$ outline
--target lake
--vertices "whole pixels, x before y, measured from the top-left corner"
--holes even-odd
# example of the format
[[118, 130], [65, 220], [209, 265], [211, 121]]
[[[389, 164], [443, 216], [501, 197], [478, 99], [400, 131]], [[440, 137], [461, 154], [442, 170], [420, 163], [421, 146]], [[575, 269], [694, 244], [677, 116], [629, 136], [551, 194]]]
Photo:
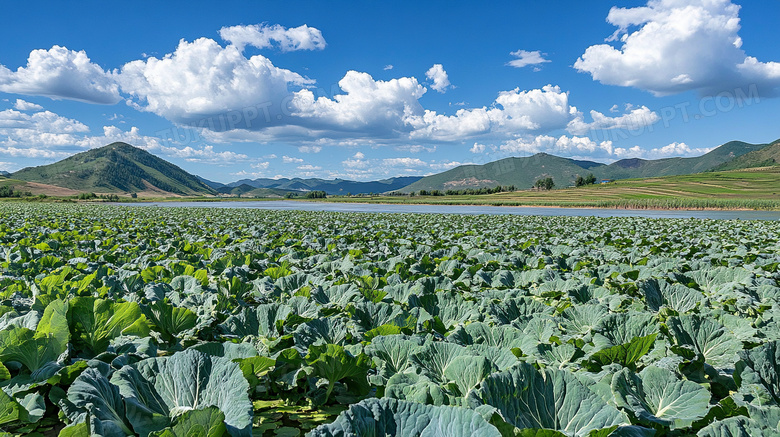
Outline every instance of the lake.
[[466, 205], [427, 205], [350, 203], [308, 202], [282, 200], [278, 201], [243, 201], [205, 202], [156, 202], [120, 203], [126, 206], [233, 208], [240, 208], [278, 210], [383, 213], [420, 213], [514, 215], [557, 216], [633, 217], [662, 218], [690, 218], [734, 220], [780, 220], [780, 211], [728, 211], [706, 210], [641, 210], [619, 209], [575, 208], [534, 207], [498, 206]]

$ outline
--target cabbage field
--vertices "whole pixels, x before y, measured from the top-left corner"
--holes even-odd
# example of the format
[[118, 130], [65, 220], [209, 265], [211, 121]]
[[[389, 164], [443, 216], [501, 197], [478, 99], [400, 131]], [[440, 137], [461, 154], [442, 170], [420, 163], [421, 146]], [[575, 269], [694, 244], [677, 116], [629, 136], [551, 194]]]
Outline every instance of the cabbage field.
[[625, 218], [426, 215], [266, 211], [239, 209], [124, 207], [103, 205], [0, 203], [0, 430], [4, 435], [73, 436], [423, 436], [427, 437], [570, 436], [780, 436], [780, 222], [760, 222]]

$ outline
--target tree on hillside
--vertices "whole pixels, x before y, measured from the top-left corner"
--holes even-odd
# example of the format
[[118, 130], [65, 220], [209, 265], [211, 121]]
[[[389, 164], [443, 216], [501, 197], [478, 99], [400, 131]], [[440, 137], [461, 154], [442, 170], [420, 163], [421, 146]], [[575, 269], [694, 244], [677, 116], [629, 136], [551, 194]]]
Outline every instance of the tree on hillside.
[[575, 180], [575, 186], [578, 187], [582, 187], [580, 186], [595, 184], [596, 182], [596, 178], [591, 172], [588, 176], [583, 178], [582, 176], [578, 175]]
[[543, 178], [537, 179], [534, 185], [535, 188], [543, 190], [551, 190], [555, 185], [553, 180], [552, 177], [547, 177]]
[[316, 191], [311, 191], [307, 193], [306, 198], [312, 199], [313, 198], [326, 198], [327, 196], [326, 192], [325, 191], [315, 190]]

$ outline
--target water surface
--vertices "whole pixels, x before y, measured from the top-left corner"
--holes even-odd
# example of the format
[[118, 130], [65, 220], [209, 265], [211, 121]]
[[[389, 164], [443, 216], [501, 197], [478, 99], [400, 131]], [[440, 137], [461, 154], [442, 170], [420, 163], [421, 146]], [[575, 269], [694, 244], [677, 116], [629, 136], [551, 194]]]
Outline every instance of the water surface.
[[559, 216], [631, 217], [666, 218], [732, 219], [749, 220], [780, 220], [780, 211], [731, 211], [709, 210], [644, 210], [622, 209], [578, 208], [534, 207], [463, 205], [390, 204], [364, 203], [305, 202], [299, 201], [281, 200], [279, 201], [233, 201], [211, 202], [146, 202], [121, 204], [128, 206], [231, 208], [241, 208], [271, 210], [284, 210], [383, 213], [423, 213], [512, 215]]

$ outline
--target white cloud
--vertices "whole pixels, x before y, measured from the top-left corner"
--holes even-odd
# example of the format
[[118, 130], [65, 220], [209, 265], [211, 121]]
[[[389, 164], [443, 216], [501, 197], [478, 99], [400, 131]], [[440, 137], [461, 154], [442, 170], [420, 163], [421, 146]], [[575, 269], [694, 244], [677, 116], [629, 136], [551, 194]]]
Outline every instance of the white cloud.
[[327, 46], [320, 30], [304, 25], [293, 28], [286, 28], [278, 24], [271, 26], [262, 24], [255, 25], [223, 27], [219, 32], [222, 39], [229, 42], [241, 51], [247, 45], [262, 49], [276, 46], [283, 52], [303, 50], [322, 50]]
[[320, 170], [323, 168], [322, 167], [309, 164], [305, 164], [297, 167], [298, 170], [309, 171], [315, 171]]
[[715, 94], [755, 85], [765, 94], [775, 92], [780, 83], [780, 62], [763, 63], [745, 54], [741, 47], [739, 7], [728, 0], [650, 0], [645, 7], [627, 8], [612, 7], [606, 20], [619, 28], [606, 42], [619, 42], [619, 48], [604, 44], [589, 46], [574, 65], [577, 70], [591, 74], [593, 78], [605, 84], [634, 87], [659, 95], [667, 95], [695, 89], [701, 94]]
[[391, 138], [396, 137], [409, 129], [405, 122], [410, 115], [422, 113], [422, 108], [417, 100], [427, 91], [416, 79], [404, 77], [387, 81], [375, 80], [369, 74], [350, 70], [339, 82], [339, 86], [346, 94], [337, 95], [332, 98], [322, 97], [316, 98], [312, 92], [306, 89], [296, 92], [291, 104], [294, 109], [292, 115], [301, 118], [296, 123], [306, 126], [322, 135], [338, 136], [339, 131], [343, 135], [350, 132], [352, 135]]
[[303, 163], [304, 161], [303, 159], [294, 157], [287, 156], [283, 156], [282, 159], [283, 163]]
[[181, 40], [174, 53], [166, 55], [161, 60], [154, 57], [125, 64], [117, 76], [123, 91], [135, 97], [134, 106], [138, 109], [154, 113], [177, 123], [191, 124], [214, 131], [222, 131], [241, 128], [248, 129], [258, 129], [277, 124], [284, 114], [281, 107], [289, 98], [288, 85], [306, 85], [314, 82], [292, 71], [275, 67], [270, 60], [258, 54], [247, 59], [236, 46], [221, 47], [216, 41], [206, 38], [201, 38], [191, 42]]
[[383, 69], [383, 70], [387, 71], [390, 70], [391, 70], [395, 67], [391, 64], [386, 65]]
[[299, 146], [297, 150], [301, 153], [311, 153], [315, 154], [320, 152], [323, 148], [320, 146]]
[[467, 162], [449, 161], [444, 162], [439, 162], [437, 163], [433, 162], [429, 164], [429, 168], [436, 171], [443, 171], [447, 170], [463, 165], [469, 165], [474, 163]]
[[364, 169], [368, 168], [371, 164], [368, 160], [365, 159], [365, 155], [361, 152], [357, 152], [352, 158], [342, 161], [342, 166], [348, 169]]
[[22, 111], [39, 111], [44, 108], [40, 105], [33, 103], [20, 99], [16, 99], [14, 106], [15, 109]]
[[[80, 138], [79, 134], [88, 132], [89, 128], [79, 121], [63, 117], [49, 111], [38, 112], [31, 114], [21, 112], [11, 109], [0, 111], [0, 145], [11, 147], [29, 148], [31, 150], [36, 147], [47, 148], [67, 146], [72, 146]], [[13, 156], [24, 156], [14, 149], [7, 149], [5, 154], [13, 154]], [[37, 152], [30, 152], [39, 156], [46, 157]]]
[[401, 145], [394, 147], [395, 150], [413, 153], [417, 153], [426, 152], [431, 153], [437, 150], [437, 146], [409, 145]]
[[238, 163], [248, 159], [248, 155], [236, 153], [231, 151], [216, 151], [212, 145], [206, 145], [199, 148], [195, 148], [188, 146], [183, 148], [179, 148], [168, 146], [162, 146], [159, 151], [166, 156], [183, 159], [189, 162], [193, 162], [213, 164], [225, 165]]
[[484, 144], [474, 143], [474, 144], [469, 150], [470, 152], [475, 154], [479, 154], [484, 152], [486, 147]]
[[660, 116], [645, 106], [641, 106], [623, 115], [615, 117], [609, 117], [595, 110], [589, 111], [593, 122], [589, 123], [585, 122], [582, 114], [578, 114], [578, 116], [568, 124], [567, 129], [571, 134], [578, 135], [583, 135], [592, 130], [599, 130], [622, 129], [635, 132], [640, 131], [660, 121]]
[[517, 58], [507, 63], [507, 65], [512, 66], [518, 68], [522, 68], [529, 65], [537, 65], [552, 62], [549, 60], [544, 58], [544, 55], [539, 51], [535, 51], [517, 50], [509, 54]]
[[435, 112], [426, 110], [423, 115], [409, 117], [409, 123], [416, 129], [411, 134], [411, 138], [420, 138], [444, 141], [453, 141], [486, 134], [497, 134], [503, 136], [513, 136], [519, 133], [533, 131], [545, 131], [563, 128], [577, 113], [576, 108], [568, 105], [568, 93], [562, 92], [558, 86], [547, 85], [541, 89], [522, 91], [518, 89], [500, 92], [491, 108], [459, 109], [454, 116], [441, 115]]
[[648, 149], [635, 146], [627, 148], [615, 147], [611, 141], [604, 141], [598, 142], [586, 137], [570, 136], [564, 136], [555, 137], [547, 135], [539, 135], [534, 137], [520, 138], [507, 141], [497, 147], [496, 154], [491, 154], [490, 159], [495, 160], [508, 156], [525, 155], [540, 153], [548, 153], [553, 155], [578, 159], [592, 159], [602, 162], [612, 162], [616, 160], [630, 158], [655, 159], [674, 157], [690, 157], [699, 156], [712, 150], [712, 148], [692, 148], [684, 143], [672, 143], [666, 146]]
[[57, 159], [63, 158], [72, 154], [68, 152], [58, 151], [44, 148], [28, 147], [0, 146], [0, 155], [6, 155], [14, 157], [28, 158]]
[[427, 163], [417, 158], [405, 157], [401, 158], [386, 158], [382, 160], [382, 164], [386, 166], [397, 167], [426, 167], [429, 165]]
[[546, 135], [540, 135], [529, 139], [520, 139], [510, 140], [499, 146], [499, 151], [510, 154], [533, 154], [542, 152], [549, 153], [561, 156], [584, 155], [592, 156], [594, 155], [611, 156], [614, 152], [613, 146], [611, 141], [596, 142], [586, 137], [576, 137], [560, 136], [558, 138]]
[[17, 168], [16, 164], [15, 164], [8, 162], [0, 162], [0, 171], [12, 172], [12, 168], [13, 169]]
[[712, 150], [712, 148], [692, 148], [687, 145], [688, 144], [675, 142], [663, 147], [650, 149], [642, 152], [642, 156], [648, 159], [656, 159], [679, 156], [686, 157], [700, 156]]
[[425, 72], [426, 76], [432, 83], [431, 88], [435, 90], [440, 93], [445, 93], [450, 86], [450, 82], [448, 76], [446, 72], [443, 68], [442, 64], [434, 64], [430, 69]]
[[28, 58], [26, 66], [13, 71], [4, 66], [0, 65], [0, 92], [49, 97], [56, 100], [65, 99], [101, 104], [115, 104], [121, 100], [115, 80], [98, 65], [91, 62], [84, 51], [74, 51], [56, 45], [48, 50], [38, 49], [31, 52]]
[[255, 163], [250, 165], [250, 167], [258, 169], [268, 169], [270, 165], [270, 162], [264, 161], [266, 162], [261, 162]]

